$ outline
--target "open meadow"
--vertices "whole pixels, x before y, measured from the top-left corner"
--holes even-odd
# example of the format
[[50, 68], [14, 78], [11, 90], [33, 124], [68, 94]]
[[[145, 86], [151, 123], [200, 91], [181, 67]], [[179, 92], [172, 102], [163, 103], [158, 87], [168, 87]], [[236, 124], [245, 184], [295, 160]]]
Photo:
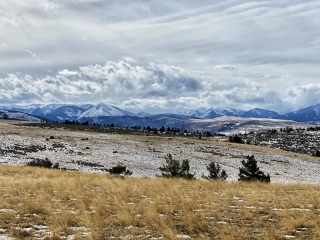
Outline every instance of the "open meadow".
[[289, 238], [304, 239], [320, 239], [320, 186], [307, 184], [279, 184], [245, 183], [216, 181], [150, 178], [113, 178], [106, 174], [73, 172], [31, 167], [21, 167], [1, 165], [0, 170], [0, 236], [8, 236], [13, 237], [5, 239], [181, 239], [185, 238], [200, 239], [285, 239]]
[[[71, 130], [61, 125], [56, 129], [27, 126], [20, 122], [8, 121], [0, 121], [1, 143], [0, 156], [0, 205], [0, 239], [168, 239], [320, 239], [320, 171], [318, 158], [301, 154], [261, 147], [224, 142], [224, 137], [204, 140], [176, 137], [136, 135]], [[159, 169], [165, 162], [164, 158], [169, 152], [178, 160], [190, 159], [191, 172], [196, 172], [197, 180], [156, 178], [161, 173]], [[241, 160], [253, 154], [257, 160], [259, 168], [271, 176], [271, 184], [237, 182]], [[207, 174], [206, 165], [212, 161], [219, 163], [229, 176], [227, 181], [208, 181], [200, 178], [202, 174]], [[134, 173], [131, 177], [120, 178], [106, 173], [104, 169], [117, 165], [121, 163]], [[61, 170], [24, 166], [32, 160], [46, 158], [55, 163], [59, 163]]]

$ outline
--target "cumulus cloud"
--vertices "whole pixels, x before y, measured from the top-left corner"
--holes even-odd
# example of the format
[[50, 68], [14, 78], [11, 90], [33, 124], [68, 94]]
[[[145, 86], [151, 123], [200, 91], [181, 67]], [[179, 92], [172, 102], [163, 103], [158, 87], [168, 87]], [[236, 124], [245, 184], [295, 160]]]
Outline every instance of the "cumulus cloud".
[[57, 101], [66, 102], [89, 101], [111, 101], [126, 105], [134, 103], [142, 108], [148, 102], [159, 100], [159, 107], [171, 110], [176, 103], [177, 107], [186, 108], [188, 104], [202, 106], [267, 107], [280, 111], [288, 107], [305, 106], [319, 102], [316, 87], [319, 81], [320, 45], [320, 0], [264, 1], [238, 0], [229, 1], [159, 0], [114, 1], [80, 0], [65, 1], [61, 0], [16, 0], [0, 2], [0, 56], [0, 72], [1, 100], [6, 103], [37, 101]]
[[[48, 75], [42, 78], [36, 78], [30, 75], [10, 74], [5, 78], [0, 78], [1, 100], [5, 102], [20, 103], [43, 103], [56, 102], [85, 103], [112, 102], [120, 107], [133, 111], [170, 112], [180, 112], [187, 109], [200, 107], [225, 106], [247, 109], [255, 107], [263, 107], [271, 109], [283, 106], [287, 107], [286, 102], [299, 97], [301, 101], [307, 101], [303, 96], [313, 92], [315, 96], [320, 92], [320, 85], [314, 86], [302, 86], [298, 88], [294, 88], [287, 92], [284, 98], [277, 92], [253, 81], [245, 80], [240, 77], [230, 76], [227, 71], [225, 76], [220, 73], [210, 79], [196, 71], [188, 70], [180, 67], [151, 63], [146, 67], [139, 65], [135, 60], [125, 61], [107, 62], [103, 65], [96, 64], [81, 67], [77, 70], [62, 69], [54, 75]], [[226, 84], [221, 81], [225, 78], [230, 78]]]
[[69, 77], [81, 77], [81, 73], [77, 71], [70, 71], [66, 69], [64, 69], [58, 72], [59, 77], [60, 76]]
[[312, 105], [318, 103], [320, 103], [320, 85], [319, 83], [317, 84], [310, 84], [297, 86], [293, 86], [286, 91], [287, 96], [284, 101], [287, 107], [288, 108], [296, 110], [297, 109], [303, 107]]
[[29, 94], [29, 97], [25, 99], [33, 102], [47, 102], [51, 99], [57, 101], [92, 101], [95, 97], [95, 102], [106, 100], [105, 99], [127, 103], [129, 98], [134, 99], [139, 102], [139, 99], [144, 99], [145, 103], [147, 98], [151, 99], [149, 102], [152, 106], [152, 99], [158, 98], [156, 101], [161, 108], [161, 104], [160, 98], [171, 98], [177, 96], [197, 94], [202, 87], [202, 79], [197, 72], [188, 71], [181, 68], [161, 64], [161, 65], [150, 63], [148, 67], [144, 67], [137, 64], [132, 59], [128, 61], [107, 62], [103, 65], [91, 65], [80, 67], [79, 70], [72, 70], [64, 69], [59, 71], [54, 75], [48, 75], [42, 78], [35, 78], [29, 75], [21, 76], [21, 74], [8, 74], [7, 77], [0, 79], [0, 88], [6, 90], [6, 95], [2, 96], [3, 100], [21, 101], [21, 94]]

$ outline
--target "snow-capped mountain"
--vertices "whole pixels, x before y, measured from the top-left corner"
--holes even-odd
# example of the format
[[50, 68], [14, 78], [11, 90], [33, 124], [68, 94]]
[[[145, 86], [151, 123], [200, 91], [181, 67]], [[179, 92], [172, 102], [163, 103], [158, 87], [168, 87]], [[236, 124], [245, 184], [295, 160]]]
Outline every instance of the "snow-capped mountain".
[[111, 104], [100, 103], [96, 105], [88, 104], [79, 105], [81, 104], [53, 104], [43, 105], [35, 104], [27, 106], [0, 106], [4, 111], [18, 112], [28, 114], [45, 120], [62, 122], [66, 120], [73, 120], [82, 122], [87, 121], [93, 123], [103, 122], [102, 118], [108, 118], [115, 117], [114, 120], [127, 126], [131, 126], [137, 123], [143, 123], [150, 126], [154, 123], [160, 124], [160, 116], [168, 116], [168, 118], [172, 122], [171, 127], [175, 121], [181, 123], [183, 117], [200, 119], [210, 119], [225, 116], [253, 118], [283, 119], [302, 122], [313, 121], [311, 122], [320, 121], [320, 104], [315, 105], [292, 112], [281, 114], [265, 109], [257, 108], [247, 111], [230, 108], [202, 108], [186, 111], [180, 114], [151, 114], [144, 112], [140, 112], [137, 114], [121, 109]]
[[116, 116], [132, 116], [136, 115], [132, 113], [121, 109], [114, 106], [102, 103], [100, 103], [84, 112], [79, 116], [79, 119], [86, 118], [95, 118], [99, 117]]
[[39, 122], [47, 120], [40, 117], [33, 116], [26, 113], [13, 111], [4, 110], [0, 110], [0, 118], [4, 119], [4, 115], [6, 115], [7, 119], [10, 120], [15, 120], [28, 121]]
[[264, 109], [256, 108], [253, 109], [245, 112], [240, 115], [241, 117], [252, 118], [263, 118], [278, 119], [282, 119], [282, 116], [276, 112]]
[[221, 116], [240, 116], [240, 115], [245, 112], [242, 110], [230, 108], [223, 108], [219, 107], [217, 108], [213, 108], [205, 109], [207, 108], [202, 108], [186, 111], [180, 114], [187, 116], [198, 118], [203, 118], [203, 119], [220, 117]]
[[37, 104], [30, 104], [32, 105], [22, 106], [16, 105], [4, 106], [0, 106], [0, 109], [5, 110], [12, 111], [21, 112], [25, 113], [30, 114], [36, 109], [42, 106], [43, 105]]
[[242, 110], [230, 108], [210, 108], [201, 115], [200, 114], [199, 118], [213, 118], [221, 116], [240, 116], [244, 111]]
[[88, 109], [78, 106], [62, 106], [52, 110], [44, 115], [46, 117], [53, 121], [62, 121], [69, 120], [71, 121], [76, 120]]
[[94, 105], [76, 105], [56, 104], [50, 104], [48, 105], [42, 106], [35, 109], [30, 113], [33, 115], [38, 116], [49, 119], [53, 121], [75, 120], [78, 119], [80, 115], [93, 106]]
[[135, 115], [142, 117], [151, 116], [152, 114], [145, 112], [141, 111], [143, 112], [139, 112]]
[[140, 116], [136, 115], [130, 116], [127, 115], [123, 116], [104, 116], [85, 118], [80, 118], [81, 122], [87, 121], [91, 124], [96, 123], [96, 124], [107, 125], [113, 124], [117, 126], [126, 127], [138, 126], [145, 127], [149, 126], [154, 127], [160, 129], [163, 125], [165, 128], [170, 127], [179, 128], [181, 131], [185, 130], [185, 122], [190, 119], [192, 119], [192, 117], [185, 116], [181, 115], [171, 114], [153, 114], [155, 115], [144, 116]]
[[320, 104], [316, 104], [296, 111], [284, 114], [283, 117], [284, 119], [288, 119], [301, 122], [312, 121], [320, 121]]
[[94, 106], [91, 104], [78, 105], [56, 104], [41, 105], [39, 104], [32, 104], [34, 105], [20, 106], [4, 106], [0, 107], [0, 109], [28, 114], [52, 121], [53, 121], [76, 120], [81, 114], [90, 108]]
[[194, 109], [186, 111], [180, 113], [181, 115], [193, 117], [197, 118], [201, 118], [198, 116], [200, 116], [208, 110], [209, 109], [203, 108], [197, 108], [199, 109]]
[[37, 108], [36, 108], [30, 113], [37, 116], [45, 116], [54, 110], [60, 107], [64, 106], [64, 104], [48, 104], [50, 105], [41, 106]]

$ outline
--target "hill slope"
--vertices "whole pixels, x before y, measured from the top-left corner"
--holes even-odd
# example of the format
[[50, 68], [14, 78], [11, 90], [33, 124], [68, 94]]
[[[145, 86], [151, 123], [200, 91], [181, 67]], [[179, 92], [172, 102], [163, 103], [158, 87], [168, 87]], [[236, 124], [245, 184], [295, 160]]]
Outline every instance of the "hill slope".
[[302, 123], [289, 120], [272, 119], [254, 118], [232, 117], [223, 116], [225, 117], [220, 117], [212, 119], [191, 119], [187, 121], [185, 125], [187, 130], [192, 131], [198, 131], [202, 132], [207, 131], [214, 132], [218, 132], [226, 134], [247, 133], [251, 131], [260, 131], [268, 129], [277, 129], [289, 127], [297, 128], [311, 126], [307, 123]]

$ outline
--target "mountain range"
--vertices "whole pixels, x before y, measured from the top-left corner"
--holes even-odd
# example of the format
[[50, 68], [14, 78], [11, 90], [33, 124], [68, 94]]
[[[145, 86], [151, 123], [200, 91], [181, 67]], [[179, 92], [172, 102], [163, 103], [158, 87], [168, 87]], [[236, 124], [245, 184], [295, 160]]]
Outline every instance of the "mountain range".
[[230, 108], [202, 108], [181, 112], [178, 114], [167, 113], [159, 114], [151, 114], [144, 112], [136, 114], [119, 108], [109, 104], [100, 103], [96, 105], [90, 104], [75, 105], [61, 104], [56, 104], [40, 105], [38, 104], [26, 106], [0, 106], [0, 116], [7, 112], [10, 119], [18, 119], [32, 121], [40, 121], [42, 120], [64, 122], [66, 120], [83, 122], [88, 121], [91, 125], [92, 123], [101, 124], [113, 124], [121, 126], [150, 126], [158, 128], [162, 126], [169, 127], [176, 127], [182, 130], [188, 129], [188, 121], [194, 119], [213, 119], [225, 116], [229, 117], [244, 118], [275, 119], [290, 120], [298, 122], [307, 122], [312, 123], [320, 121], [320, 104], [315, 105], [295, 111], [283, 114], [268, 110], [259, 108], [255, 108], [248, 111]]

